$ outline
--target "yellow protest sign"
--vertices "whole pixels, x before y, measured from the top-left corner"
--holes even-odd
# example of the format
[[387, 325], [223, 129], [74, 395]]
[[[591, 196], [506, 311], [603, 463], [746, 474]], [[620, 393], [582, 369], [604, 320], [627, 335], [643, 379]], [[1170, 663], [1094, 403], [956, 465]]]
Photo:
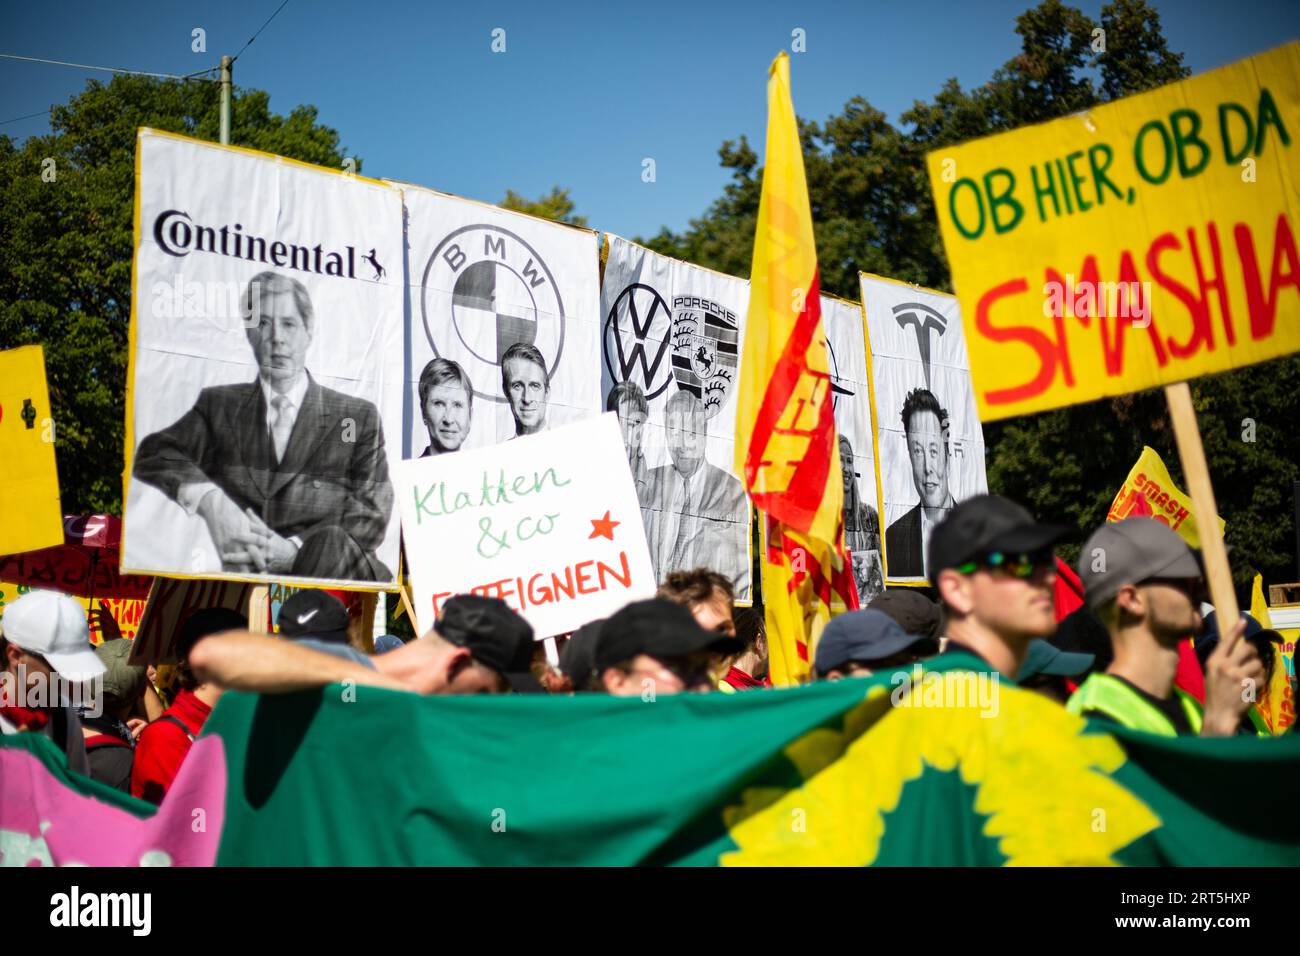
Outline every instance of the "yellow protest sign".
[[[1295, 692], [1292, 683], [1294, 675], [1295, 631], [1277, 631], [1283, 641], [1275, 643], [1275, 659], [1269, 679], [1260, 691], [1255, 707], [1271, 734], [1278, 735], [1284, 732], [1296, 722]], [[1268, 605], [1264, 597], [1262, 575], [1256, 574], [1252, 586], [1250, 614], [1266, 629], [1274, 630]]]
[[980, 417], [985, 421], [1121, 394], [1258, 362], [1300, 350], [1300, 265], [1296, 237], [1300, 193], [1295, 172], [1300, 166], [1300, 41], [1189, 79], [1054, 121], [931, 152], [927, 161], [940, 227], [961, 307]]
[[0, 516], [0, 554], [11, 554], [60, 545], [65, 541], [55, 456], [53, 419], [48, 397], [42, 348], [37, 344], [0, 352]]
[[[73, 595], [73, 600], [77, 601], [88, 614], [95, 607], [103, 607], [112, 615], [123, 638], [134, 639], [146, 601], [132, 598], [87, 598]], [[20, 596], [34, 589], [31, 585], [0, 581], [0, 611]], [[102, 643], [104, 636], [100, 629], [92, 625], [90, 629], [90, 642], [95, 645]]]
[[[1154, 449], [1144, 446], [1143, 451], [1114, 498], [1107, 517], [1108, 521], [1119, 521], [1129, 517], [1151, 517], [1167, 525], [1184, 539], [1190, 547], [1200, 548], [1201, 544], [1190, 497], [1175, 485], [1162, 459]], [[1220, 531], [1226, 526], [1223, 519], [1219, 517]]]

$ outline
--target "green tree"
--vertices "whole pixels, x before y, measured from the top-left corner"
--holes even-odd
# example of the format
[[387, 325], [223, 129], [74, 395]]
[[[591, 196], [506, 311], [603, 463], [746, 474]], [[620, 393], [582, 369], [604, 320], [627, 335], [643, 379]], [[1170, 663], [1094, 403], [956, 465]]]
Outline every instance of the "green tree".
[[[1022, 50], [981, 86], [967, 91], [950, 78], [930, 100], [917, 100], [895, 126], [865, 99], [857, 96], [822, 124], [800, 120], [822, 289], [852, 299], [859, 298], [858, 271], [875, 272], [951, 292], [951, 279], [938, 230], [925, 162], [928, 151], [1062, 116], [1187, 77], [1181, 55], [1168, 49], [1157, 12], [1143, 0], [1114, 0], [1102, 8], [1099, 23], [1059, 0], [1046, 0], [1015, 19]], [[1300, 359], [1290, 358], [1192, 383], [1220, 511], [1227, 520], [1236, 581], [1243, 596], [1255, 568], [1269, 581], [1293, 580], [1296, 573], [1288, 503], [1300, 456], [1300, 430], [1286, 427], [1296, 419]], [[1177, 481], [1183, 480], [1162, 392], [1155, 390], [985, 425], [990, 489], [1027, 503], [1040, 517], [1074, 526], [1077, 543], [1104, 520], [1111, 499], [1146, 443], [1159, 451]], [[759, 158], [744, 137], [721, 145], [720, 162], [733, 176], [718, 199], [680, 234], [666, 229], [641, 242], [663, 253], [743, 277], [749, 273], [762, 174]], [[1245, 419], [1256, 421], [1254, 441], [1243, 441]]]
[[507, 190], [506, 196], [499, 205], [505, 209], [524, 213], [538, 217], [582, 227], [588, 226], [586, 217], [573, 214], [576, 207], [574, 202], [569, 196], [569, 190], [554, 186], [550, 193], [535, 200], [531, 200], [511, 190]]
[[[43, 343], [53, 412], [63, 509], [68, 513], [99, 511], [121, 514], [125, 388], [131, 292], [132, 234], [136, 129], [145, 126], [217, 141], [219, 118], [218, 87], [212, 82], [165, 81], [120, 75], [106, 85], [92, 80], [81, 94], [52, 110], [50, 134], [28, 138], [20, 147], [8, 136], [0, 136], [0, 311], [0, 348]], [[336, 131], [318, 124], [314, 107], [298, 106], [287, 117], [271, 113], [267, 92], [244, 89], [234, 97], [231, 140], [237, 144], [327, 166], [340, 167], [345, 159]]]

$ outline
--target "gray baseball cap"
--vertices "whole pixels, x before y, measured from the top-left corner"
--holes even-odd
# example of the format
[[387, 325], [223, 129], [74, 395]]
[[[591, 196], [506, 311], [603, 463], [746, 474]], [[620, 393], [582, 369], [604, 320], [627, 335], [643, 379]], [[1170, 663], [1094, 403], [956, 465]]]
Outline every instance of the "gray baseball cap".
[[1163, 523], [1149, 517], [1132, 517], [1116, 523], [1108, 523], [1094, 532], [1083, 546], [1077, 567], [1085, 592], [1085, 603], [1093, 609], [1113, 599], [1123, 584], [1137, 584], [1156, 578], [1201, 579], [1203, 572], [1194, 552], [1176, 533]]

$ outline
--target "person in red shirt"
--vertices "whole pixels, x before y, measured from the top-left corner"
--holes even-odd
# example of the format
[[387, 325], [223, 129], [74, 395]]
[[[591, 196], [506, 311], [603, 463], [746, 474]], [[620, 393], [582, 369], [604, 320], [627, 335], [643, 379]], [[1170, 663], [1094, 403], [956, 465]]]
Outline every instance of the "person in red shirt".
[[733, 617], [736, 630], [736, 637], [744, 643], [744, 650], [731, 661], [730, 668], [718, 684], [718, 689], [726, 693], [772, 686], [768, 671], [768, 647], [764, 616], [762, 610], [751, 608], [734, 608]]
[[199, 683], [189, 664], [190, 652], [199, 639], [208, 635], [246, 627], [247, 620], [237, 612], [222, 607], [198, 610], [187, 619], [178, 638], [177, 651], [180, 662], [180, 689], [173, 703], [141, 733], [137, 743], [131, 778], [131, 795], [156, 804], [160, 804], [222, 691], [215, 683]]

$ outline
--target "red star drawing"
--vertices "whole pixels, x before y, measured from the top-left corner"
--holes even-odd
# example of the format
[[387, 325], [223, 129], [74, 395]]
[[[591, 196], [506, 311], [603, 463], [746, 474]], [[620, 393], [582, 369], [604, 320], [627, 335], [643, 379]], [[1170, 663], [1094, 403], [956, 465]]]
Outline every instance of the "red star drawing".
[[590, 519], [593, 526], [593, 530], [589, 537], [591, 539], [602, 536], [612, 541], [614, 528], [618, 526], [621, 522], [610, 520], [610, 511], [607, 510], [602, 518], [598, 519]]

